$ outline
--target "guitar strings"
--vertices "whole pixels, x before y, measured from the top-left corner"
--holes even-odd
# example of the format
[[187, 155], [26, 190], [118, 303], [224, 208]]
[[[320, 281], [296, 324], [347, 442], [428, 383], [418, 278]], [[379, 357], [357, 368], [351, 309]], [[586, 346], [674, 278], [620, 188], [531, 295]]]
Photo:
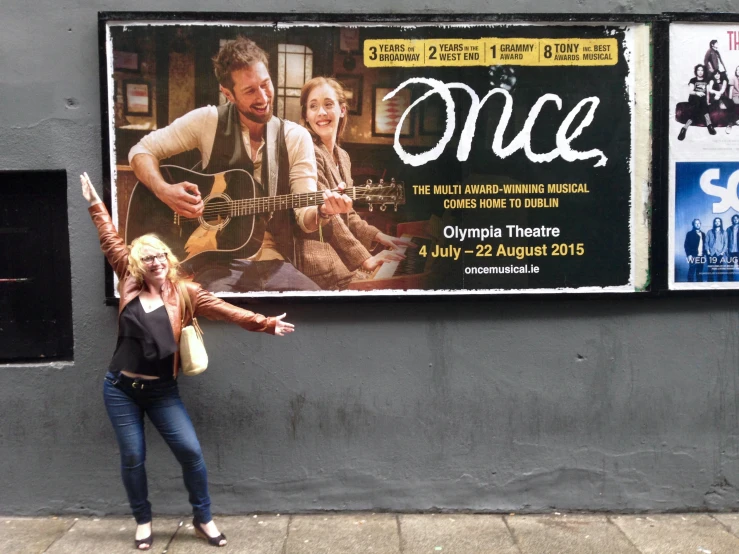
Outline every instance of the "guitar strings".
[[[324, 201], [321, 191], [291, 195], [271, 196], [220, 202], [213, 202], [205, 206], [202, 217], [228, 216], [239, 215], [252, 215], [274, 210], [280, 205], [284, 205], [284, 208], [297, 207], [308, 207], [314, 205], [322, 205]], [[353, 200], [362, 200], [376, 196], [385, 196], [397, 187], [389, 186], [385, 187], [353, 187], [344, 191], [345, 195], [348, 191]], [[184, 221], [198, 221], [190, 219]], [[302, 202], [308, 202], [304, 206]], [[339, 189], [332, 189], [333, 192]]]

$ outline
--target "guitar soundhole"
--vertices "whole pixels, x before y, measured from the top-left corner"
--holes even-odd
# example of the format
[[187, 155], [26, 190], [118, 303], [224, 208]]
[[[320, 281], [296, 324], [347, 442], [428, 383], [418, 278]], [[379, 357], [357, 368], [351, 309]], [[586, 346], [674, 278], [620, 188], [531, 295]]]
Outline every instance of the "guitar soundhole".
[[232, 202], [231, 198], [224, 194], [214, 196], [209, 196], [205, 198], [203, 215], [199, 218], [201, 225], [210, 230], [220, 231], [230, 222], [230, 207]]

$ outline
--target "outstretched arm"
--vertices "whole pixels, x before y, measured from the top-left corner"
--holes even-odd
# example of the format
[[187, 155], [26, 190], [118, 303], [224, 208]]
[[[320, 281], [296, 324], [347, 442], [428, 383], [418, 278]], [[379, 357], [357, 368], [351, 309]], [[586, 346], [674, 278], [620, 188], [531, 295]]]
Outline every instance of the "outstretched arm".
[[225, 321], [237, 324], [248, 331], [265, 332], [279, 336], [283, 336], [294, 331], [294, 325], [283, 320], [286, 314], [275, 317], [269, 317], [237, 307], [217, 297], [197, 284], [188, 285], [188, 294], [192, 293], [189, 289], [194, 285], [198, 288], [193, 291], [197, 301], [193, 303], [196, 316], [203, 316], [209, 319]]
[[128, 250], [123, 239], [119, 235], [104, 204], [100, 199], [88, 175], [85, 173], [80, 176], [83, 197], [90, 203], [88, 210], [97, 229], [101, 248], [119, 279], [124, 275], [128, 266]]
[[82, 188], [82, 194], [85, 199], [92, 206], [98, 203], [102, 202], [100, 198], [86, 172], [84, 172], [80, 177]]

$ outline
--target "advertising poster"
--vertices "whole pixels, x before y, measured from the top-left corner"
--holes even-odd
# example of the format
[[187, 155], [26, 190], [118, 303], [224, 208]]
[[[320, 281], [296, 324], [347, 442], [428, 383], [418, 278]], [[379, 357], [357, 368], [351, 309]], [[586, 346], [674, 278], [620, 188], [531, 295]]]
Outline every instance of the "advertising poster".
[[157, 233], [180, 259], [184, 272], [212, 291], [227, 296], [345, 296], [635, 292], [648, 285], [648, 175], [651, 159], [649, 131], [650, 113], [649, 26], [635, 23], [429, 23], [253, 22], [157, 21], [103, 19], [104, 74], [113, 219], [128, 243], [145, 233]]
[[670, 189], [669, 286], [673, 289], [739, 289], [739, 199], [736, 191], [739, 180], [739, 32], [736, 24], [674, 23], [670, 25]]

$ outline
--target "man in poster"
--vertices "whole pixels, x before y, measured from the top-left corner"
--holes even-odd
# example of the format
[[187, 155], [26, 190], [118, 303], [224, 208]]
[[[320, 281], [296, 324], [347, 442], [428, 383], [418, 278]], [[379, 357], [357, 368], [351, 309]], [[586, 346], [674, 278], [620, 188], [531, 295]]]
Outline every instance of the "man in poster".
[[709, 48], [704, 57], [704, 65], [706, 69], [708, 80], [712, 79], [714, 74], [718, 72], [726, 74], [727, 71], [720, 54], [718, 50], [718, 41], [714, 39], [710, 41]]
[[721, 218], [717, 217], [713, 219], [713, 227], [706, 235], [706, 251], [708, 255], [709, 267], [708, 281], [724, 281], [724, 271], [725, 259], [728, 247], [726, 233], [723, 227], [723, 222]]
[[[274, 87], [269, 73], [267, 54], [251, 40], [241, 37], [223, 45], [213, 62], [221, 91], [229, 102], [219, 107], [207, 106], [193, 110], [166, 127], [147, 135], [129, 151], [129, 160], [136, 177], [153, 191], [158, 198], [178, 214], [190, 218], [201, 217], [204, 212], [204, 202], [197, 185], [187, 182], [167, 183], [159, 168], [159, 161], [179, 153], [197, 148], [202, 156], [203, 173], [214, 174], [234, 169], [247, 170], [262, 188], [263, 195], [268, 196], [308, 193], [316, 191], [316, 165], [311, 137], [304, 128], [292, 122], [281, 120], [273, 115]], [[295, 268], [295, 254], [292, 210], [274, 211], [263, 236], [254, 237], [262, 243], [257, 253], [247, 259], [229, 259], [227, 254], [218, 264], [210, 264], [197, 271], [194, 278], [212, 291], [225, 292], [311, 290], [319, 290], [318, 286]], [[323, 205], [295, 208], [294, 220], [304, 232], [313, 233], [331, 215], [349, 212], [353, 203], [346, 195], [326, 191]]]
[[737, 281], [736, 270], [737, 272], [736, 265], [739, 258], [739, 215], [734, 214], [731, 219], [732, 225], [727, 228], [727, 237], [729, 257], [729, 280], [733, 281]]
[[706, 236], [700, 229], [701, 225], [701, 221], [697, 218], [692, 221], [692, 228], [686, 235], [684, 243], [684, 248], [689, 267], [687, 280], [690, 282], [703, 282], [703, 269], [705, 261], [705, 252]]

